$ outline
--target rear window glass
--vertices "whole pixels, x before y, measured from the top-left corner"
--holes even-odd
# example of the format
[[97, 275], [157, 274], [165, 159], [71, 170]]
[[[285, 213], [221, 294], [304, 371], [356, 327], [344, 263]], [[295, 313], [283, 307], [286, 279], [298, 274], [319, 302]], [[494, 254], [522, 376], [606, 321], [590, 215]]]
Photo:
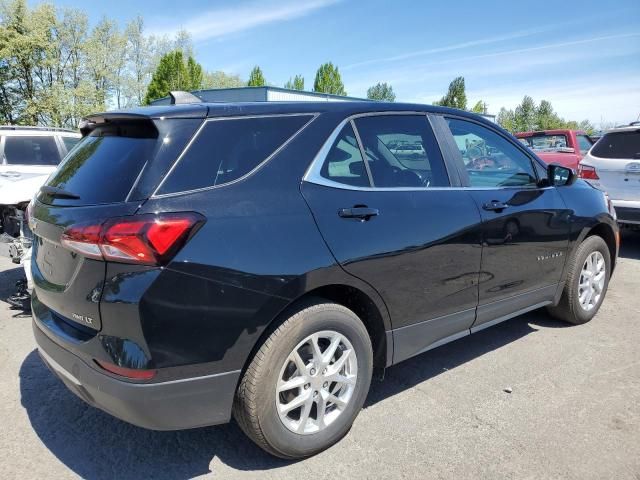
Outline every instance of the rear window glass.
[[7, 164], [16, 165], [57, 165], [60, 161], [60, 155], [55, 140], [53, 136], [5, 136], [4, 156]]
[[146, 161], [152, 158], [158, 145], [157, 132], [150, 121], [126, 124], [115, 124], [97, 128], [84, 138], [70, 154], [66, 156], [64, 161], [48, 181], [47, 185], [68, 191], [81, 197], [73, 203], [85, 205], [120, 202], [125, 200]]
[[220, 185], [236, 180], [250, 172], [268, 158], [311, 119], [312, 115], [293, 115], [289, 116], [279, 116], [218, 120], [208, 121], [187, 150], [165, 182], [156, 193], [161, 194], [180, 192]]
[[568, 146], [567, 136], [559, 134], [557, 135], [538, 135], [520, 138], [520, 141], [534, 150], [539, 151], [557, 151], [558, 149], [567, 148]]
[[614, 132], [605, 134], [595, 145], [591, 150], [591, 154], [596, 157], [618, 159], [640, 159], [640, 130], [628, 132]]

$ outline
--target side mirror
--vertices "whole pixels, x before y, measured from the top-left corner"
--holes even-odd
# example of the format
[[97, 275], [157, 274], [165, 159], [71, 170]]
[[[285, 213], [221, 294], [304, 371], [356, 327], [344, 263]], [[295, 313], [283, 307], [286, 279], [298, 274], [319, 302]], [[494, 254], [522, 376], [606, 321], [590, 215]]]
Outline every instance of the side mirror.
[[576, 179], [576, 173], [570, 168], [556, 164], [549, 164], [547, 170], [548, 181], [550, 185], [555, 186], [565, 186], [570, 185], [574, 183]]

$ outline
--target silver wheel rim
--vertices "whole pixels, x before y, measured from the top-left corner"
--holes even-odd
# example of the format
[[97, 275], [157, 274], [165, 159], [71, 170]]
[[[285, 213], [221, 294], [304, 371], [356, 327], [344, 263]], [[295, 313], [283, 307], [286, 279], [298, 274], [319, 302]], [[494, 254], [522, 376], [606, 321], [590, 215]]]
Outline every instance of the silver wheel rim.
[[586, 259], [583, 265], [579, 281], [578, 292], [580, 305], [586, 311], [590, 311], [597, 306], [601, 298], [603, 291], [605, 282], [606, 268], [605, 260], [602, 254], [598, 251], [593, 251]]
[[308, 336], [296, 346], [286, 359], [280, 371], [276, 387], [276, 408], [280, 419], [285, 427], [294, 433], [307, 435], [322, 431], [334, 422], [348, 406], [355, 389], [357, 378], [357, 361], [356, 354], [349, 340], [343, 335], [334, 331], [321, 331]]

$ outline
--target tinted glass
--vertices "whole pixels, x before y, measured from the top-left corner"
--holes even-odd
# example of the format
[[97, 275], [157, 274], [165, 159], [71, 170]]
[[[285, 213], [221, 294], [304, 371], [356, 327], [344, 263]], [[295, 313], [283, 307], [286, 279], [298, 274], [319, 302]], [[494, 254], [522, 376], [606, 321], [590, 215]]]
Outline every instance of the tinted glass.
[[587, 136], [585, 135], [577, 135], [577, 140], [580, 152], [584, 156], [589, 150], [593, 144], [592, 140]]
[[337, 138], [328, 154], [321, 171], [321, 176], [330, 180], [344, 184], [356, 186], [369, 187], [370, 185], [364, 162], [353, 131], [351, 124], [347, 124], [343, 129]]
[[448, 123], [469, 175], [471, 186], [483, 187], [534, 186], [538, 183], [531, 159], [509, 141], [495, 132], [476, 123], [457, 119], [448, 119]]
[[449, 182], [445, 166], [434, 136], [424, 115], [383, 115], [358, 118], [355, 122], [370, 168], [374, 187], [421, 187], [448, 186]]
[[5, 140], [4, 155], [8, 164], [21, 165], [57, 165], [60, 161], [60, 155], [55, 140], [53, 136], [6, 136]]
[[308, 122], [313, 117], [309, 115], [296, 115], [253, 118], [245, 118], [211, 121], [207, 122], [158, 192], [160, 194], [179, 192], [220, 185], [236, 180], [254, 169], [272, 154]]
[[70, 137], [61, 137], [64, 144], [67, 150], [67, 152], [70, 152], [73, 148], [81, 139], [82, 138]]
[[568, 147], [568, 141], [566, 135], [537, 135], [529, 137], [525, 137], [520, 140], [534, 150], [556, 151]]
[[590, 153], [596, 157], [619, 159], [640, 159], [640, 130], [626, 132], [614, 132], [605, 134], [596, 144]]
[[55, 173], [46, 184], [60, 188], [80, 196], [79, 200], [73, 203], [83, 205], [119, 202], [124, 201], [145, 163], [154, 157], [157, 147], [163, 143], [157, 139], [157, 132], [152, 124], [145, 122], [138, 125], [124, 124], [97, 128], [81, 141], [73, 151], [68, 155]]

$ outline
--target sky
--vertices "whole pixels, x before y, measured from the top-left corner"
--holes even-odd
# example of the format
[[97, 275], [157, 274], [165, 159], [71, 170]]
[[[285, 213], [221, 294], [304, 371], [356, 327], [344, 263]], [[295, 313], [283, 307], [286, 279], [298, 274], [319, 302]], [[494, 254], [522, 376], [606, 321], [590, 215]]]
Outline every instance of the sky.
[[124, 24], [139, 14], [144, 17], [147, 34], [172, 35], [180, 29], [190, 31], [194, 42], [196, 58], [206, 70], [221, 70], [247, 78], [254, 64], [261, 67], [268, 83], [280, 86], [297, 73], [304, 76], [306, 89], [312, 89], [316, 69], [329, 60], [339, 67], [348, 96], [364, 97], [368, 87], [378, 82], [388, 82], [393, 86], [398, 101], [431, 103], [444, 95], [451, 80], [457, 76], [465, 77], [469, 109], [478, 99], [487, 102], [489, 113], [497, 113], [501, 107], [513, 108], [528, 94], [537, 101], [548, 99], [563, 118], [574, 120], [588, 119], [597, 126], [604, 122], [625, 123], [640, 119], [640, 0], [524, 2], [485, 0], [430, 1], [336, 0], [227, 0], [217, 1], [177, 0], [87, 2], [83, 0], [56, 0], [55, 5], [77, 7], [86, 11], [94, 24], [105, 15]]

